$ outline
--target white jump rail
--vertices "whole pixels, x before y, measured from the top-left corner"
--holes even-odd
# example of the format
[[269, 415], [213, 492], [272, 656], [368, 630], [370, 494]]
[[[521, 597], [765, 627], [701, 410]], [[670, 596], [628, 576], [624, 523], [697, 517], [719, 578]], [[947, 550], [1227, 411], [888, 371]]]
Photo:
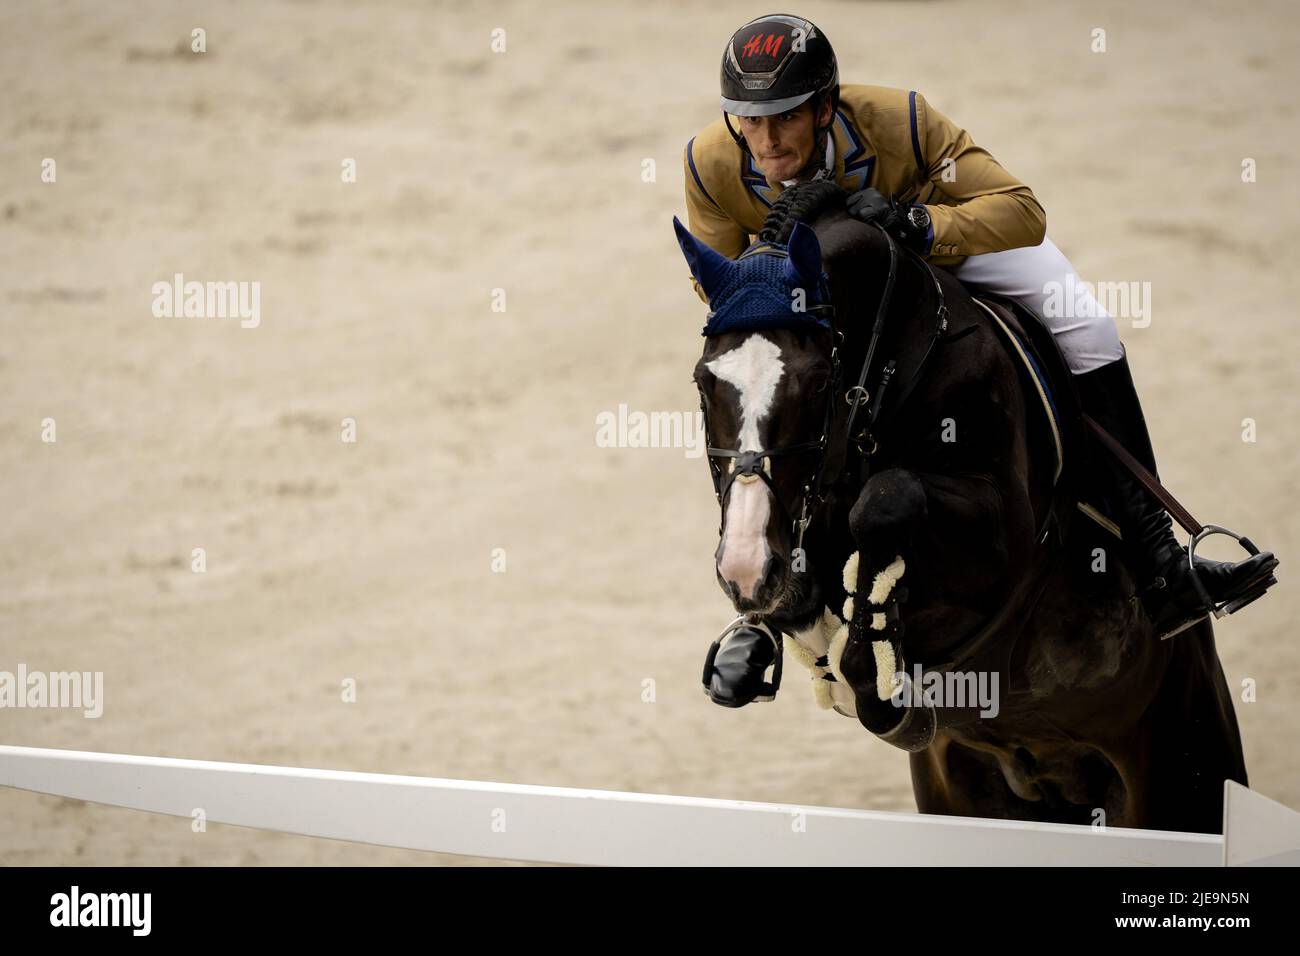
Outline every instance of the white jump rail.
[[1234, 784], [1228, 807], [1250, 816], [1254, 800], [1279, 809], [1241, 840], [1201, 834], [1017, 822], [405, 776], [6, 746], [0, 746], [0, 786], [185, 818], [202, 808], [207, 821], [330, 839], [467, 856], [563, 864], [646, 866], [659, 865], [921, 865], [1216, 866], [1225, 863], [1225, 842], [1234, 848], [1238, 863], [1300, 847], [1300, 815]]

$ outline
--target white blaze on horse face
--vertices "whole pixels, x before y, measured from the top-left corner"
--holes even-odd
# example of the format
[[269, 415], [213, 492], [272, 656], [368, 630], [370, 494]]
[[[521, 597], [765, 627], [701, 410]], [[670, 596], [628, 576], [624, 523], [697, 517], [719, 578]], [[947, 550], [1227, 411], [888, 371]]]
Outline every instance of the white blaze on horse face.
[[780, 348], [760, 334], [752, 334], [736, 348], [707, 363], [706, 367], [719, 379], [734, 386], [740, 394], [741, 416], [738, 451], [761, 450], [762, 443], [759, 431], [760, 420], [769, 414], [777, 386], [783, 372]]
[[[732, 483], [728, 496], [717, 568], [722, 579], [735, 585], [742, 597], [753, 598], [771, 555], [765, 534], [771, 513], [771, 494], [765, 482], [755, 479], [746, 480], [742, 477]], [[764, 448], [759, 426], [770, 411], [783, 370], [779, 347], [759, 334], [752, 334], [740, 346], [705, 364], [716, 377], [736, 388], [740, 398], [740, 427], [737, 451], [756, 451]]]

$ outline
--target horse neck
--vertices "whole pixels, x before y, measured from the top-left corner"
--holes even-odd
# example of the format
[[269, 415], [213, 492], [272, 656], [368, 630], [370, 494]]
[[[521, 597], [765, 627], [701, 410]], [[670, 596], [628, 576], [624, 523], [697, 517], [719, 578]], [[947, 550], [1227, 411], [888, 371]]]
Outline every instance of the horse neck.
[[[837, 243], [829, 251], [827, 266], [832, 278], [832, 294], [836, 307], [836, 327], [844, 335], [844, 353], [847, 361], [860, 363], [865, 354], [887, 285], [891, 259], [889, 246], [878, 230], [872, 228], [867, 232], [856, 232], [850, 241]], [[927, 267], [915, 256], [900, 247], [894, 247], [897, 259], [893, 286], [878, 349], [890, 347], [897, 351], [908, 337], [923, 338], [929, 333], [928, 323], [914, 321], [927, 309], [933, 310], [933, 283]]]
[[[838, 274], [850, 278], [837, 286], [832, 272], [832, 292], [836, 306], [836, 327], [845, 337], [840, 351], [841, 377], [835, 417], [832, 423], [826, 465], [828, 482], [853, 481], [862, 463], [857, 449], [847, 440], [849, 406], [842, 396], [858, 383], [889, 273], [889, 250], [882, 236], [874, 229], [857, 246], [838, 248]], [[907, 376], [916, 368], [934, 333], [938, 303], [929, 269], [916, 257], [898, 248], [895, 279], [866, 387], [873, 395], [879, 385], [882, 367], [891, 359], [898, 361], [899, 371], [886, 393], [885, 416], [893, 410], [889, 398], [896, 398]], [[841, 493], [849, 496], [832, 504], [837, 511], [848, 511], [860, 489], [847, 489], [841, 484]], [[860, 408], [854, 424], [855, 431], [867, 422], [868, 408]]]

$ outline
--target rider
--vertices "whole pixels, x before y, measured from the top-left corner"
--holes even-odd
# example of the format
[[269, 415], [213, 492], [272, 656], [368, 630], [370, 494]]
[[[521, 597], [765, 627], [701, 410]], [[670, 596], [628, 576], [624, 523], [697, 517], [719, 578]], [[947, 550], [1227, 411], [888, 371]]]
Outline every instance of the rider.
[[[862, 85], [839, 85], [836, 57], [827, 39], [809, 20], [775, 14], [750, 21], [733, 34], [722, 56], [722, 116], [689, 141], [683, 154], [690, 233], [731, 259], [747, 249], [784, 187], [828, 177], [850, 192], [846, 210], [859, 221], [877, 223], [899, 241], [968, 285], [1011, 298], [1039, 316], [1052, 333], [1071, 370], [1084, 409], [1154, 474], [1157, 466], [1116, 324], [1085, 289], [1067, 259], [1045, 234], [1046, 216], [1034, 193], [917, 92]], [[1174, 536], [1169, 515], [1128, 471], [1104, 454], [1117, 515], [1146, 611], [1160, 635], [1168, 636], [1207, 616], [1184, 548]], [[1195, 558], [1197, 575], [1215, 604], [1259, 590], [1277, 562], [1267, 551], [1237, 563]], [[739, 685], [757, 686], [766, 652], [740, 646], [717, 657], [714, 700], [738, 706], [753, 698]], [[1076, 289], [1075, 315], [1055, 317], [1045, 305], [1052, 287]]]

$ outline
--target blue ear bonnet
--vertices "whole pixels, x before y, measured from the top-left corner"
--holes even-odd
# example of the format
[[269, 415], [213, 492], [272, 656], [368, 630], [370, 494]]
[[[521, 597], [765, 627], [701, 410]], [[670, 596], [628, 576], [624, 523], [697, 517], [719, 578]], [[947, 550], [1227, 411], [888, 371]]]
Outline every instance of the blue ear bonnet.
[[[759, 331], [769, 329], [830, 328], [830, 297], [825, 274], [821, 273], [813, 288], [791, 273], [787, 246], [760, 242], [753, 245], [735, 261], [735, 266], [723, 284], [709, 296], [712, 307], [702, 332], [704, 336], [714, 336], [727, 332]], [[796, 289], [803, 289], [802, 311], [796, 311]]]
[[675, 217], [674, 225], [679, 243], [693, 275], [710, 303], [711, 310], [702, 334], [710, 337], [727, 332], [749, 332], [768, 329], [830, 329], [832, 308], [826, 276], [822, 269], [821, 249], [813, 229], [801, 223], [795, 223], [787, 245], [758, 241], [733, 261], [694, 237]]

